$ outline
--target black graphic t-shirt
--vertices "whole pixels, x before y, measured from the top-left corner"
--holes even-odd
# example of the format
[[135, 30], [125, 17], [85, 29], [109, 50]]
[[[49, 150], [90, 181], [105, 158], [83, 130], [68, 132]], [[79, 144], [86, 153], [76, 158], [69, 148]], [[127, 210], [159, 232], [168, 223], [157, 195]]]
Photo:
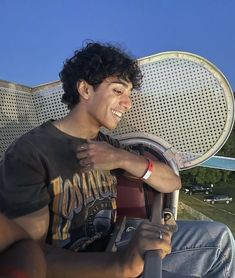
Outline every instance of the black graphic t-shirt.
[[[0, 164], [0, 210], [11, 218], [17, 217], [31, 213], [49, 205], [50, 215], [50, 221], [47, 239], [48, 243], [76, 251], [91, 250], [91, 246], [98, 246], [99, 239], [107, 238], [111, 231], [116, 220], [116, 189], [117, 181], [115, 176], [109, 171], [90, 171], [86, 173], [82, 173], [75, 151], [77, 146], [85, 142], [85, 140], [71, 136], [60, 131], [49, 121], [28, 132], [15, 141], [7, 150]], [[113, 139], [106, 135], [99, 133], [96, 141], [105, 141], [119, 148], [122, 147], [118, 141]]]

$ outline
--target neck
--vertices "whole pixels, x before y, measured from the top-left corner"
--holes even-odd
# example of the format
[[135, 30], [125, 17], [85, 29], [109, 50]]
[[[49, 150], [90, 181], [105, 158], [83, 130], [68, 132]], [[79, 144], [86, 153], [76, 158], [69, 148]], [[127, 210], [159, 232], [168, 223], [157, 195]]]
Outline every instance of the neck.
[[73, 108], [68, 114], [68, 115], [61, 119], [54, 122], [54, 125], [60, 130], [65, 133], [75, 137], [87, 139], [92, 139], [96, 137], [99, 131], [100, 127], [90, 119], [89, 115], [84, 111], [83, 106], [78, 104], [78, 105]]

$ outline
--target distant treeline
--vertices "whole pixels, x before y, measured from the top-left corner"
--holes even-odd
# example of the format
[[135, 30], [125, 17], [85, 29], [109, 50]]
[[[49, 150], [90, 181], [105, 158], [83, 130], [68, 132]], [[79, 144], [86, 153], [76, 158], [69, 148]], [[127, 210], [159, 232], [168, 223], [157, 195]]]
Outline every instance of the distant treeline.
[[[194, 184], [218, 184], [227, 183], [230, 181], [235, 180], [235, 172], [223, 170], [214, 169], [201, 167], [197, 167], [189, 170], [182, 171], [181, 174], [183, 185]], [[233, 129], [226, 143], [223, 147], [216, 155], [221, 156], [230, 157], [234, 157], [235, 159], [235, 127], [233, 127]]]

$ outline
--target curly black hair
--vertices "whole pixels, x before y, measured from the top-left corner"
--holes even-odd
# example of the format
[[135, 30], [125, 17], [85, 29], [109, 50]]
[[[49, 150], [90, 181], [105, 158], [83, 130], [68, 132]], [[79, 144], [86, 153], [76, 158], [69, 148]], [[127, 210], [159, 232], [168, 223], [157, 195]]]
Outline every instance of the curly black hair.
[[121, 50], [121, 49], [110, 44], [103, 44], [95, 42], [96, 43], [87, 43], [86, 46], [79, 50], [75, 51], [74, 56], [65, 61], [63, 69], [59, 74], [63, 87], [64, 93], [62, 97], [62, 102], [68, 105], [68, 109], [72, 109], [79, 101], [79, 95], [77, 91], [77, 81], [84, 80], [96, 89], [103, 80], [108, 77], [114, 76], [132, 83], [134, 89], [139, 89], [142, 81], [142, 75], [137, 61], [133, 58]]

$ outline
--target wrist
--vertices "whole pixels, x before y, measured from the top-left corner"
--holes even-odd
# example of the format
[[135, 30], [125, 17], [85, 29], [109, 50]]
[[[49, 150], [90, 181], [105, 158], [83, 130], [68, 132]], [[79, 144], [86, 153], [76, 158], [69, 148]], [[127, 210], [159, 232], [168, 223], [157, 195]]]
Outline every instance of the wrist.
[[145, 172], [145, 173], [139, 178], [143, 180], [147, 180], [152, 175], [153, 169], [153, 161], [151, 159], [147, 158], [148, 162], [148, 164], [147, 168]]
[[122, 149], [118, 149], [117, 153], [116, 151], [115, 159], [117, 166], [116, 168], [120, 168], [126, 170], [128, 161], [129, 159], [128, 155], [129, 155], [128, 151]]

